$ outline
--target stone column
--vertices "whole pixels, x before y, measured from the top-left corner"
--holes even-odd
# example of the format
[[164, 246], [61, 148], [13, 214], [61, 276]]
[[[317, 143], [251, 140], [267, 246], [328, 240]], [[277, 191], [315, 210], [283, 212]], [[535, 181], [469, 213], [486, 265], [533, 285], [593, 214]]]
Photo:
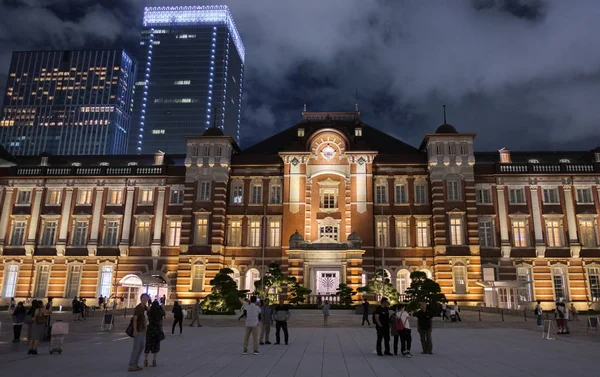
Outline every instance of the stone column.
[[98, 243], [98, 237], [102, 206], [103, 202], [103, 195], [105, 188], [103, 187], [97, 187], [96, 191], [93, 210], [90, 237], [88, 244], [88, 256], [95, 256], [96, 254]]
[[34, 201], [31, 208], [31, 220], [29, 225], [29, 229], [27, 239], [25, 245], [25, 251], [27, 256], [32, 256], [35, 248], [36, 242], [37, 231], [40, 215], [40, 210], [41, 202], [43, 191], [43, 187], [37, 187], [36, 186], [34, 196], [35, 194]]
[[163, 187], [158, 187], [158, 198], [156, 206], [155, 220], [154, 225], [154, 233], [152, 242], [151, 246], [152, 252], [152, 256], [156, 257], [160, 256], [161, 244], [161, 237], [164, 214], [165, 193], [166, 187], [162, 186]]
[[57, 252], [57, 256], [64, 256], [67, 242], [67, 235], [71, 209], [73, 194], [73, 187], [66, 187], [66, 193], [65, 198], [63, 204], [59, 229], [59, 236], [56, 248]]
[[565, 197], [565, 203], [567, 219], [569, 239], [569, 244], [571, 252], [571, 256], [574, 258], [579, 258], [581, 249], [581, 246], [578, 241], [577, 224], [575, 215], [575, 211], [573, 199], [573, 193], [572, 186], [563, 186]]
[[129, 242], [129, 238], [132, 218], [135, 187], [129, 187], [128, 185], [127, 190], [125, 205], [125, 210], [123, 218], [122, 230], [122, 234], [121, 239], [119, 244], [120, 254], [123, 258], [128, 255]]
[[539, 204], [539, 195], [538, 186], [530, 186], [531, 196], [532, 209], [532, 213], [534, 228], [535, 243], [536, 251], [536, 255], [542, 259], [545, 255], [546, 247], [544, 243], [543, 236], [543, 231], [541, 221], [541, 212]]
[[6, 193], [4, 203], [3, 201], [2, 211], [0, 219], [0, 256], [3, 252], [3, 248], [5, 244], [6, 232], [8, 225], [8, 221], [10, 216], [10, 212], [12, 207], [12, 199], [14, 191], [14, 187], [6, 187], [5, 189]]
[[367, 211], [367, 164], [366, 160], [362, 157], [360, 157], [356, 165], [356, 192], [357, 210], [359, 213], [363, 213]]
[[505, 186], [497, 186], [498, 210], [500, 227], [501, 239], [501, 253], [503, 258], [509, 258], [510, 256], [511, 245], [510, 242], [508, 228], [508, 223], [507, 210], [505, 196]]

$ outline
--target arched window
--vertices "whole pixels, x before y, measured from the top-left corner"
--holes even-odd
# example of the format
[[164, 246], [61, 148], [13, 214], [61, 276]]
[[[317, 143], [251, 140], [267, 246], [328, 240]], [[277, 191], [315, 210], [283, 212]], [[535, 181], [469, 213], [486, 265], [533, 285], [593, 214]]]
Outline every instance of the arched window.
[[204, 282], [205, 268], [204, 264], [198, 262], [192, 266], [191, 277], [191, 292], [202, 292], [204, 287]]
[[404, 294], [406, 290], [410, 285], [411, 280], [410, 277], [410, 273], [407, 269], [403, 269], [398, 271], [397, 275], [396, 284], [396, 288], [399, 293], [400, 294]]
[[251, 292], [255, 292], [255, 285], [254, 283], [259, 280], [260, 280], [260, 272], [255, 268], [251, 268], [253, 269], [248, 270], [246, 274], [246, 285], [245, 289]]
[[466, 266], [461, 262], [456, 262], [453, 267], [453, 276], [455, 292], [457, 294], [467, 294], [467, 281]]

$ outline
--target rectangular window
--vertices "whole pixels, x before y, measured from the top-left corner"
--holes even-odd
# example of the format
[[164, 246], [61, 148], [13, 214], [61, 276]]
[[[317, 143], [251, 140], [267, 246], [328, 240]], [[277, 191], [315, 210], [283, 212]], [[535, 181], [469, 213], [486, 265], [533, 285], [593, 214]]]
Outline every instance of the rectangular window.
[[596, 302], [600, 301], [600, 268], [594, 267], [592, 268], [588, 268], [588, 277], [590, 290], [591, 300], [592, 302]]
[[388, 228], [388, 223], [386, 219], [377, 219], [376, 222], [376, 246], [379, 247], [387, 247], [389, 246], [388, 239], [389, 241]]
[[579, 221], [580, 227], [580, 235], [581, 239], [580, 241], [583, 247], [592, 248], [597, 247], [596, 228], [596, 223], [594, 219], [582, 219]]
[[491, 190], [487, 188], [478, 188], [476, 192], [476, 200], [477, 204], [492, 204], [491, 195]]
[[167, 246], [179, 246], [181, 237], [181, 228], [182, 224], [181, 220], [170, 220], [167, 224], [167, 241], [166, 239]]
[[210, 155], [210, 148], [209, 146], [205, 146], [203, 149], [203, 157], [209, 157]]
[[123, 191], [122, 189], [110, 189], [108, 193], [107, 205], [122, 205]]
[[461, 144], [460, 147], [460, 151], [461, 155], [466, 155], [468, 154], [468, 150], [467, 145], [463, 144]]
[[192, 149], [192, 157], [198, 157], [199, 153], [199, 148], [198, 146], [194, 146]]
[[577, 202], [580, 204], [592, 204], [593, 202], [591, 188], [577, 188]]
[[568, 297], [568, 292], [566, 282], [565, 269], [561, 267], [555, 267], [552, 269], [553, 285], [555, 297], [555, 300], [567, 301]]
[[439, 155], [443, 155], [443, 145], [437, 145], [436, 148], [436, 154]]
[[84, 221], [75, 221], [73, 230], [72, 243], [73, 246], [82, 246], [86, 245], [87, 241], [88, 221], [86, 220]]
[[26, 225], [28, 223], [24, 220], [14, 220], [12, 224], [12, 229], [10, 241], [10, 246], [20, 246], [24, 245]]
[[429, 247], [430, 245], [429, 226], [429, 221], [427, 220], [417, 220], [417, 247]]
[[257, 184], [253, 184], [251, 188], [251, 204], [261, 204], [262, 202], [262, 185]]
[[455, 294], [467, 294], [466, 273], [466, 267], [462, 263], [458, 263], [453, 266], [453, 270], [455, 290]]
[[509, 200], [510, 204], [526, 204], [524, 190], [524, 188], [512, 188], [514, 189], [509, 189]]
[[240, 246], [241, 244], [241, 221], [239, 220], [230, 220], [229, 222], [228, 241], [228, 245], [231, 246]]
[[150, 228], [151, 224], [151, 220], [138, 220], [136, 225], [135, 240], [135, 246], [149, 246], [151, 241], [151, 230]]
[[19, 265], [13, 264], [5, 265], [4, 277], [4, 281], [2, 287], [2, 297], [8, 298], [10, 297], [14, 297], [15, 295], [17, 285], [19, 269]]
[[52, 220], [50, 221], [44, 221], [44, 222], [40, 244], [42, 246], [51, 246], [55, 245], [56, 239], [57, 221]]
[[333, 240], [338, 241], [339, 234], [338, 227], [337, 225], [321, 225], [319, 228], [319, 237], [327, 237]]
[[279, 185], [271, 185], [270, 199], [269, 203], [272, 204], [280, 204], [281, 202], [281, 191], [282, 187]]
[[396, 219], [396, 247], [409, 247], [409, 223], [408, 219]]
[[257, 247], [261, 245], [261, 221], [259, 220], [250, 220], [249, 223], [249, 235], [248, 246], [255, 247]]
[[204, 274], [204, 266], [202, 265], [194, 265], [192, 269], [192, 284], [191, 291], [194, 292], [202, 292], [203, 290]]
[[106, 265], [101, 267], [100, 271], [98, 291], [98, 296], [111, 297], [111, 287], [113, 283], [112, 279], [113, 279], [113, 265]]
[[458, 180], [450, 180], [448, 181], [447, 182], [447, 190], [448, 200], [451, 201], [457, 201], [461, 200], [460, 185]]
[[480, 219], [478, 225], [479, 243], [481, 247], [494, 247], [494, 232], [493, 223], [491, 219]]
[[242, 204], [243, 202], [243, 186], [238, 184], [232, 187], [232, 203], [235, 204]]
[[79, 296], [79, 289], [81, 277], [82, 267], [81, 265], [73, 264], [69, 266], [65, 295], [66, 298], [73, 298]]
[[336, 196], [334, 192], [332, 191], [325, 191], [322, 196], [323, 197], [322, 208], [327, 209], [335, 209], [336, 207]]
[[196, 245], [207, 245], [208, 243], [208, 217], [206, 216], [199, 216], [196, 220], [196, 232], [195, 239]]
[[455, 155], [456, 153], [456, 145], [452, 144], [449, 144], [448, 147], [449, 155]]
[[395, 203], [398, 204], [407, 204], [408, 202], [407, 188], [405, 184], [400, 184], [395, 186]]
[[514, 242], [514, 247], [528, 247], [528, 239], [527, 232], [528, 234], [527, 223], [525, 220], [512, 220], [512, 226]]
[[140, 192], [139, 201], [138, 201], [140, 205], [152, 205], [153, 201], [154, 189], [148, 189], [141, 189]]
[[525, 282], [527, 284], [518, 290], [519, 296], [519, 302], [528, 302], [533, 301], [533, 293], [532, 276], [532, 272], [531, 268], [527, 267], [517, 267], [517, 280], [521, 282]]
[[560, 220], [546, 220], [547, 240], [548, 247], [559, 247], [563, 246], [562, 238], [562, 228]]
[[174, 189], [171, 191], [170, 200], [170, 204], [174, 204], [176, 205], [183, 204], [184, 200], [184, 190], [182, 189]]
[[222, 155], [222, 147], [220, 146], [216, 146], [215, 149], [215, 156], [217, 157], [221, 157]]
[[451, 241], [451, 245], [462, 245], [464, 244], [463, 237], [463, 233], [462, 218], [460, 217], [451, 217], [450, 220], [450, 229]]
[[62, 189], [51, 189], [47, 191], [46, 201], [46, 205], [52, 206], [53, 205], [61, 205]]
[[107, 220], [105, 223], [104, 235], [104, 239], [103, 246], [117, 246], [119, 239], [119, 227], [120, 223], [119, 220]]
[[415, 186], [415, 203], [418, 204], [427, 204], [427, 200], [426, 185], [420, 184], [419, 184]]
[[269, 246], [272, 247], [277, 247], [281, 246], [281, 224], [279, 220], [270, 220], [269, 223]]
[[543, 202], [546, 204], [560, 204], [558, 193], [558, 189], [556, 188], [544, 188], [543, 191]]
[[485, 267], [481, 270], [483, 270], [483, 281], [496, 281], [497, 279], [497, 268], [491, 267]]
[[91, 205], [92, 201], [92, 189], [78, 189], [77, 201], [77, 205]]
[[29, 205], [31, 202], [31, 197], [32, 191], [30, 190], [23, 189], [19, 189], [17, 193], [17, 197], [16, 202], [17, 205]]
[[387, 186], [385, 185], [381, 185], [381, 184], [376, 186], [376, 203], [379, 204], [386, 204], [387, 202]]
[[50, 265], [39, 265], [36, 270], [35, 285], [33, 295], [33, 297], [38, 298], [43, 298], [47, 297], [47, 291], [49, 279], [50, 269]]

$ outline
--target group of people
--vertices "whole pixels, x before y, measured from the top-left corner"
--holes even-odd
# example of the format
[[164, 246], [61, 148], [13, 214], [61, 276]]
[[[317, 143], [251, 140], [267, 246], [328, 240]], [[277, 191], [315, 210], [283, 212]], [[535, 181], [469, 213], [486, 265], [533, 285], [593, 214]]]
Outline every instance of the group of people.
[[[149, 366], [148, 357], [151, 352], [153, 355], [152, 366], [157, 367], [157, 356], [160, 351], [160, 343], [165, 337], [162, 327], [162, 323], [165, 316], [165, 312], [159, 301], [155, 299], [150, 305], [150, 296], [145, 293], [140, 296], [140, 303], [135, 307], [132, 319], [130, 325], [132, 329], [133, 347], [129, 362], [129, 371], [141, 371], [143, 368], [139, 366], [139, 361], [142, 353], [144, 353], [144, 367]], [[175, 306], [173, 312], [175, 315]], [[176, 302], [176, 306], [180, 306]]]
[[243, 355], [247, 354], [248, 350], [250, 335], [253, 339], [253, 351], [254, 355], [259, 355], [259, 345], [270, 344], [270, 332], [271, 328], [274, 323], [276, 328], [275, 341], [276, 346], [281, 344], [280, 332], [283, 331], [285, 344], [288, 345], [289, 340], [289, 336], [287, 323], [290, 318], [290, 311], [288, 306], [284, 304], [284, 300], [280, 300], [279, 305], [272, 307], [268, 298], [263, 301], [258, 301], [256, 296], [251, 296], [249, 301], [242, 300], [242, 314], [237, 320], [245, 319], [245, 331], [243, 347]]
[[[558, 301], [554, 312], [557, 328], [557, 334], [570, 334], [569, 321], [574, 320], [578, 320], [578, 313], [573, 303], [567, 308], [565, 302]], [[534, 310], [537, 320], [537, 326], [542, 328], [543, 310], [541, 306], [541, 301], [538, 300]]]
[[43, 339], [50, 336], [49, 332], [53, 308], [52, 304], [53, 298], [49, 296], [46, 305], [40, 300], [33, 300], [30, 307], [27, 309], [23, 302], [16, 303], [12, 297], [9, 307], [9, 313], [12, 317], [13, 329], [13, 343], [20, 343], [23, 325], [28, 325], [27, 338], [29, 347], [28, 351], [28, 355], [37, 355], [39, 345]]
[[85, 320], [89, 313], [89, 308], [87, 305], [86, 299], [84, 298], [80, 298], [74, 297], [72, 301], [72, 307], [73, 321], [78, 321]]

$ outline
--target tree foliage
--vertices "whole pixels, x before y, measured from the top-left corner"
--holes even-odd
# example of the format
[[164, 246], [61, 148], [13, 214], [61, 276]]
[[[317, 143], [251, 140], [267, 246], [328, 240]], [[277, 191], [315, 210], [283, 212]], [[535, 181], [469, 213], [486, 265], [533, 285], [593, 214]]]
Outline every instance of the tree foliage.
[[276, 263], [273, 263], [268, 266], [268, 270], [263, 278], [254, 282], [255, 288], [255, 294], [262, 298], [266, 298], [270, 294], [275, 296], [282, 292], [284, 287], [294, 283], [295, 279], [289, 277], [282, 272], [280, 265]]
[[426, 273], [419, 271], [415, 271], [410, 274], [411, 282], [410, 287], [405, 292], [408, 303], [407, 308], [408, 311], [414, 311], [418, 309], [421, 302], [427, 303], [437, 316], [441, 311], [441, 304], [447, 301], [444, 294], [442, 293], [439, 284], [427, 277]]
[[289, 302], [294, 305], [297, 305], [302, 303], [306, 300], [306, 296], [310, 294], [313, 291], [303, 286], [298, 282], [294, 278], [294, 283], [290, 287], [290, 298]]
[[222, 268], [210, 282], [212, 287], [212, 291], [205, 299], [202, 303], [201, 306], [204, 311], [225, 312], [232, 312], [241, 307], [240, 298], [244, 296], [246, 291], [241, 291], [237, 289], [237, 284], [230, 275], [234, 272], [228, 268]]
[[387, 297], [392, 303], [396, 303], [398, 300], [398, 291], [394, 287], [386, 273], [383, 269], [378, 269], [373, 277], [367, 281], [367, 285], [358, 289], [359, 292], [370, 293], [378, 294], [378, 298]]
[[337, 295], [339, 297], [339, 301], [341, 305], [350, 306], [354, 303], [353, 302], [352, 296], [357, 292], [355, 292], [346, 284], [341, 283], [337, 289], [336, 290], [336, 297]]

